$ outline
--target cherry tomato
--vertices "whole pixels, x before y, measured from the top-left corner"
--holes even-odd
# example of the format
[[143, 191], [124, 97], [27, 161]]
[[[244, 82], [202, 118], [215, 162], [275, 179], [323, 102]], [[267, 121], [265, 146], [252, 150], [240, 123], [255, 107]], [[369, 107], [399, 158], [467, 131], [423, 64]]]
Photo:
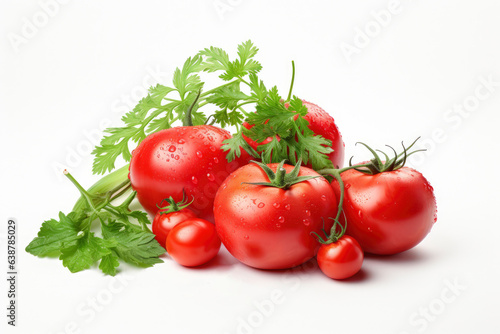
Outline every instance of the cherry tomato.
[[[341, 176], [344, 182], [345, 196], [343, 206], [347, 222], [346, 234], [355, 238], [359, 243], [365, 252], [382, 255], [394, 254], [408, 250], [420, 243], [429, 232], [437, 218], [436, 200], [431, 186], [421, 173], [408, 167], [403, 167], [396, 170], [383, 172], [373, 175], [366, 174], [353, 169], [343, 172]], [[338, 183], [333, 181], [332, 185], [336, 193], [339, 194]]]
[[157, 206], [165, 197], [172, 196], [177, 202], [182, 198], [184, 189], [188, 198], [194, 198], [194, 202], [190, 205], [190, 209], [199, 217], [213, 222], [213, 203], [216, 192], [219, 186], [230, 173], [250, 160], [250, 156], [243, 150], [240, 157], [228, 164], [225, 153], [221, 148], [222, 142], [232, 136], [228, 131], [208, 125], [169, 128], [152, 134], [145, 138], [133, 152], [130, 164], [129, 176], [133, 189], [137, 191], [137, 198], [146, 211], [154, 215], [158, 210]]
[[[301, 167], [298, 176], [319, 176], [316, 178], [307, 180], [291, 185], [287, 188], [279, 188], [272, 186], [248, 184], [258, 182], [269, 182], [270, 178], [258, 164], [253, 163], [242, 167], [231, 174], [220, 187], [215, 199], [214, 210], [217, 231], [223, 244], [234, 257], [245, 264], [259, 269], [282, 269], [294, 267], [307, 261], [315, 255], [320, 245], [311, 232], [319, 233], [323, 227], [323, 220], [325, 220], [325, 228], [329, 229], [333, 225], [328, 218], [336, 215], [337, 209], [337, 199], [328, 181], [313, 170], [306, 167]], [[277, 171], [279, 164], [274, 163], [267, 165], [273, 172]], [[289, 174], [295, 166], [286, 165], [282, 166]]]
[[152, 231], [155, 235], [155, 239], [159, 242], [162, 247], [166, 248], [166, 244], [165, 246], [167, 236], [174, 226], [184, 221], [192, 218], [196, 218], [195, 214], [191, 209], [185, 208], [178, 211], [165, 213], [165, 212], [161, 210], [157, 212], [154, 219], [152, 223]]
[[168, 235], [166, 241], [166, 248], [169, 255], [178, 263], [184, 266], [191, 267], [198, 266], [206, 263], [215, 257], [219, 251], [221, 245], [221, 241], [217, 235], [214, 224], [210, 223], [209, 221], [197, 218], [193, 218], [180, 223], [173, 228]]
[[335, 242], [321, 245], [321, 246], [317, 254], [317, 262], [322, 272], [329, 277], [335, 279], [345, 279], [351, 277], [359, 271], [362, 265], [364, 257], [363, 252], [359, 243], [355, 239], [347, 235], [345, 235]]

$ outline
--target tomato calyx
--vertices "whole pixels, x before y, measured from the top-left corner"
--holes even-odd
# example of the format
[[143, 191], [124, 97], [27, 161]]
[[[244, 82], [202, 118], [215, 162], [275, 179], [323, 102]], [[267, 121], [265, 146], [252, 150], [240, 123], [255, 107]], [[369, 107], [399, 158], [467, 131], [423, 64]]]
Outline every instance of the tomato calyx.
[[[163, 199], [160, 203], [160, 204], [155, 205], [158, 207], [160, 215], [161, 214], [167, 214], [169, 213], [181, 211], [182, 209], [186, 208], [193, 203], [194, 199], [194, 196], [193, 199], [189, 202], [187, 202], [186, 194], [184, 188], [183, 190], [183, 197], [181, 201], [177, 202], [174, 200], [172, 196], [168, 198]], [[162, 207], [162, 204], [165, 202], [169, 203], [167, 205]]]
[[[386, 153], [380, 150], [374, 150], [366, 144], [358, 141], [355, 145], [360, 144], [364, 146], [372, 153], [374, 157], [370, 161], [370, 162], [354, 168], [356, 170], [365, 174], [372, 175], [390, 171], [394, 171], [403, 167], [406, 162], [408, 157], [417, 152], [424, 151], [427, 149], [421, 149], [413, 151], [408, 153], [408, 152], [420, 138], [419, 136], [410, 146], [406, 147], [402, 141], [401, 144], [403, 148], [403, 152], [398, 154], [392, 146], [386, 145], [388, 147], [393, 151], [394, 157], [390, 159]], [[382, 161], [376, 151], [377, 151], [383, 154], [385, 158], [385, 161]], [[349, 162], [349, 166], [353, 168], [352, 161], [352, 156]]]
[[286, 189], [294, 184], [302, 182], [308, 180], [316, 178], [321, 177], [320, 175], [313, 176], [313, 175], [302, 176], [298, 176], [301, 166], [302, 161], [303, 160], [299, 159], [293, 169], [290, 173], [286, 173], [286, 170], [283, 166], [286, 160], [283, 160], [279, 163], [275, 172], [267, 165], [263, 163], [252, 160], [250, 162], [256, 164], [265, 172], [269, 179], [269, 182], [245, 182], [245, 184], [259, 185], [268, 186], [274, 187], [282, 189]]
[[[333, 218], [329, 217], [328, 219], [334, 220], [334, 224], [331, 228], [330, 233], [327, 233], [323, 227], [322, 232], [324, 233], [325, 237], [320, 236], [319, 234], [315, 232], [311, 232], [311, 234], [315, 235], [319, 243], [327, 245], [328, 244], [334, 243], [341, 239], [344, 235], [346, 230], [346, 227], [339, 222], [338, 218]], [[324, 218], [323, 220], [323, 225], [324, 227]]]

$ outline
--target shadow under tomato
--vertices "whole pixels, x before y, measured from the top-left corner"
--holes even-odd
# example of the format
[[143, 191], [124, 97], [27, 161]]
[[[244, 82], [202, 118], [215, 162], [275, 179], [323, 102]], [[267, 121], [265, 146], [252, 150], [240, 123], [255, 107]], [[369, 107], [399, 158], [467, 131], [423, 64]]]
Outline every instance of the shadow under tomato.
[[339, 282], [344, 283], [354, 283], [363, 282], [367, 280], [371, 277], [371, 275], [366, 269], [362, 268], [356, 274], [346, 279], [340, 280], [338, 280]]
[[[223, 253], [219, 253], [218, 255], [211, 260], [204, 264], [199, 266], [193, 267], [186, 267], [186, 268], [194, 270], [210, 270], [215, 269], [219, 271], [222, 271], [227, 270], [236, 265], [239, 263], [236, 259], [231, 258], [230, 255]], [[169, 259], [173, 261], [173, 259], [169, 258]]]
[[248, 267], [265, 274], [274, 275], [282, 275], [286, 273], [290, 273], [294, 272], [303, 274], [304, 273], [313, 273], [319, 269], [315, 258], [313, 258], [298, 266], [292, 268], [280, 269], [263, 269], [251, 267]]
[[406, 263], [421, 262], [426, 260], [429, 258], [428, 254], [420, 250], [416, 249], [410, 249], [410, 250], [400, 253], [392, 255], [377, 255], [373, 254], [365, 253], [365, 260], [368, 260], [398, 263]]

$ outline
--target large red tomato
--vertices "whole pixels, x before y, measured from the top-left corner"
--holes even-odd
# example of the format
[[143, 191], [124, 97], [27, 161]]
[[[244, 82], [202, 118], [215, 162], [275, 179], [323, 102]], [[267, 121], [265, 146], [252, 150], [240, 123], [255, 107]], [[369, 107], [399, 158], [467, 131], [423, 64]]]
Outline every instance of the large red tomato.
[[241, 157], [228, 163], [226, 159], [226, 153], [220, 149], [223, 141], [231, 137], [228, 131], [209, 125], [177, 127], [160, 131], [150, 135], [134, 150], [130, 164], [129, 176], [133, 189], [137, 191], [137, 198], [146, 211], [152, 214], [156, 213], [158, 209], [157, 205], [165, 198], [171, 196], [178, 202], [182, 199], [184, 190], [188, 198], [194, 198], [194, 202], [188, 207], [199, 217], [213, 222], [213, 203], [215, 195], [219, 186], [230, 173], [250, 161], [250, 156], [243, 150]]
[[[366, 252], [383, 255], [395, 254], [409, 249], [419, 244], [429, 232], [437, 219], [436, 202], [432, 187], [422, 174], [415, 170], [407, 167], [403, 167], [393, 171], [387, 171], [373, 175], [366, 174], [353, 169], [343, 172], [341, 176], [344, 182], [345, 196], [343, 206], [347, 222], [346, 234], [354, 237]], [[332, 185], [337, 195], [339, 195], [338, 182], [333, 182]]]
[[[308, 114], [304, 117], [309, 123], [309, 129], [318, 135], [320, 135], [332, 142], [332, 147], [333, 151], [328, 155], [334, 166], [334, 167], [339, 168], [343, 166], [344, 160], [344, 144], [342, 137], [333, 117], [331, 116], [324, 110], [315, 104], [303, 100], [303, 104], [308, 108]], [[273, 139], [269, 138], [259, 144], [250, 138], [243, 135], [243, 136], [253, 149], [257, 150], [257, 146], [260, 144], [266, 144]], [[254, 126], [245, 122], [242, 125], [248, 129]]]
[[[248, 182], [269, 182], [269, 177], [258, 164], [250, 164], [240, 168], [231, 174], [220, 187], [215, 198], [214, 209], [216, 229], [222, 242], [231, 254], [246, 265], [262, 269], [282, 269], [294, 267], [307, 261], [315, 255], [320, 245], [315, 236], [311, 232], [321, 233], [324, 224], [328, 232], [332, 225], [330, 217], [335, 217], [337, 210], [337, 200], [333, 190], [328, 181], [322, 177], [307, 180], [293, 184], [286, 188], [278, 188], [273, 186], [249, 184]], [[314, 171], [306, 167], [301, 167], [298, 176], [320, 176]], [[285, 172], [290, 172], [295, 167], [288, 165], [284, 165]], [[272, 171], [276, 172], [278, 164], [268, 164]]]

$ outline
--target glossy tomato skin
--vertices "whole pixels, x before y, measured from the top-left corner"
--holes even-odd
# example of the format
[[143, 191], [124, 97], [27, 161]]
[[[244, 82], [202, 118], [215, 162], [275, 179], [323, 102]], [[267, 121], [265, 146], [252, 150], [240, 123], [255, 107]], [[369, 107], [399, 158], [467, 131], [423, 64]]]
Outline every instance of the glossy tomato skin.
[[[220, 187], [215, 199], [214, 208], [216, 229], [222, 242], [231, 254], [240, 261], [249, 266], [262, 269], [283, 269], [297, 266], [311, 259], [316, 253], [320, 245], [311, 232], [320, 233], [323, 226], [323, 218], [328, 231], [332, 225], [330, 217], [335, 217], [337, 210], [337, 199], [328, 181], [322, 177], [301, 182], [293, 185], [287, 189], [258, 185], [247, 184], [244, 182], [265, 182], [269, 181], [267, 176], [257, 164], [250, 164], [240, 168], [231, 174]], [[302, 167], [298, 176], [309, 175], [319, 175], [314, 171], [306, 167]], [[294, 167], [289, 165], [283, 165], [289, 173]], [[269, 164], [270, 168], [275, 172], [277, 164]]]
[[152, 231], [155, 235], [155, 239], [159, 242], [162, 247], [166, 248], [165, 244], [167, 236], [174, 226], [184, 221], [192, 218], [196, 218], [196, 214], [191, 210], [187, 208], [185, 208], [178, 211], [163, 214], [161, 210], [157, 212], [152, 223]]
[[160, 131], [150, 135], [142, 141], [138, 147], [133, 151], [129, 171], [129, 176], [133, 189], [137, 191], [137, 198], [146, 211], [153, 215], [158, 211], [157, 205], [165, 198], [172, 196], [175, 201], [180, 201], [183, 197], [183, 188], [188, 198], [194, 198], [194, 202], [190, 205], [190, 209], [199, 217], [213, 222], [213, 201], [218, 187], [230, 173], [250, 160], [250, 156], [243, 150], [241, 157], [228, 163], [226, 159], [226, 153], [220, 149], [223, 141], [231, 137], [230, 132], [213, 126], [203, 125], [201, 126], [177, 127]]
[[175, 226], [170, 232], [167, 237], [166, 244], [166, 248], [169, 255], [178, 263], [187, 267], [192, 267], [201, 265], [206, 263], [215, 257], [218, 253], [221, 245], [221, 241], [217, 235], [214, 224], [208, 221], [201, 219], [196, 218], [189, 219]]
[[[308, 108], [308, 114], [304, 117], [309, 123], [309, 129], [318, 135], [320, 135], [332, 142], [332, 146], [333, 151], [328, 155], [333, 164], [337, 168], [343, 167], [345, 146], [342, 137], [333, 117], [331, 116], [324, 110], [315, 104], [307, 101], [303, 100], [303, 104]], [[248, 137], [243, 136], [250, 146], [256, 150], [257, 150], [258, 143]], [[259, 144], [265, 144], [271, 141], [273, 138], [268, 138], [265, 140]], [[245, 122], [242, 125], [248, 129], [253, 126]]]
[[[403, 167], [395, 171], [385, 172], [370, 176], [352, 169], [341, 174], [345, 187], [345, 197], [343, 207], [347, 221], [347, 227], [346, 234], [354, 237], [362, 247], [365, 252], [381, 255], [389, 255], [398, 253], [408, 250], [420, 243], [429, 232], [437, 219], [437, 212], [436, 201], [432, 187], [422, 174], [415, 170], [408, 167]], [[339, 194], [338, 183], [333, 181], [332, 185], [336, 193]]]
[[363, 262], [364, 256], [362, 249], [358, 242], [350, 236], [344, 235], [336, 242], [324, 245], [321, 246], [317, 254], [317, 262], [322, 272], [329, 277], [335, 279], [346, 279], [356, 274], [361, 268]]

